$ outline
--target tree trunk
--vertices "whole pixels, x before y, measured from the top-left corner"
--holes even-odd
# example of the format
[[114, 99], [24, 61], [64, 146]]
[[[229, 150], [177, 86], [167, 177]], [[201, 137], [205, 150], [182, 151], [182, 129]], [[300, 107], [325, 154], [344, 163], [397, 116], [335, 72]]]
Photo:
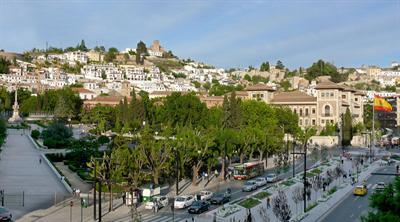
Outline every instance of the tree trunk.
[[157, 170], [153, 170], [153, 180], [155, 185], [159, 185], [159, 171]]
[[221, 179], [225, 180], [225, 166], [226, 158], [223, 158], [223, 162], [222, 163], [220, 175]]
[[192, 168], [193, 173], [192, 171], [193, 176], [192, 177], [192, 185], [196, 186], [198, 185], [197, 182], [198, 172], [200, 167], [196, 167], [196, 166], [195, 164]]
[[266, 156], [264, 163], [264, 170], [266, 170], [268, 165], [268, 153], [267, 151]]
[[112, 184], [108, 184], [109, 198], [110, 198], [109, 203], [109, 211], [110, 213], [113, 209], [113, 201], [112, 196], [113, 198], [112, 188]]
[[243, 164], [244, 159], [244, 155], [242, 152], [240, 155], [240, 164]]

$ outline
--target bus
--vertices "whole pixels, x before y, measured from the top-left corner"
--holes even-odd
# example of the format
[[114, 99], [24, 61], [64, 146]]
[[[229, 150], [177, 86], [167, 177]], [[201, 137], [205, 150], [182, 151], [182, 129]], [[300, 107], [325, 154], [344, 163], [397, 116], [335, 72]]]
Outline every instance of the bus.
[[233, 175], [234, 179], [239, 180], [246, 180], [255, 177], [260, 176], [264, 171], [264, 164], [262, 161], [258, 161], [256, 162], [250, 162], [234, 166], [234, 170]]

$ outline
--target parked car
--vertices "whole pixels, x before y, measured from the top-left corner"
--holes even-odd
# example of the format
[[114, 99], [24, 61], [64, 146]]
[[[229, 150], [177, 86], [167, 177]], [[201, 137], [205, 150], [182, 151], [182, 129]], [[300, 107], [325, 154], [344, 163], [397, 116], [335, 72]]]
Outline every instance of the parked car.
[[259, 177], [255, 179], [257, 186], [257, 187], [261, 187], [267, 184], [267, 182], [266, 178], [262, 177]]
[[213, 192], [209, 191], [202, 191], [197, 195], [200, 195], [200, 200], [210, 200], [212, 198], [213, 194]]
[[277, 181], [277, 175], [273, 173], [269, 174], [266, 176], [267, 183], [268, 182], [269, 183], [273, 183]]
[[376, 186], [375, 191], [380, 192], [378, 191], [383, 191], [384, 190], [386, 186], [384, 182], [378, 182]]
[[215, 194], [214, 194], [210, 201], [211, 201], [211, 204], [214, 204], [219, 205], [224, 204], [230, 201], [231, 196], [229, 195], [231, 194], [225, 193], [217, 193]]
[[194, 197], [192, 195], [188, 195], [186, 196], [179, 196], [175, 198], [174, 204], [174, 208], [181, 209], [188, 207], [192, 205], [194, 201]]
[[210, 205], [208, 201], [200, 200], [202, 201], [196, 201], [188, 208], [188, 212], [190, 213], [199, 214], [208, 210]]
[[353, 191], [353, 193], [354, 195], [363, 196], [367, 194], [368, 190], [366, 186], [364, 185], [359, 185], [355, 187]]
[[160, 208], [168, 206], [168, 204], [169, 202], [167, 197], [165, 196], [156, 196], [158, 197], [153, 197], [153, 201], [146, 202], [145, 207], [145, 209], [153, 209], [154, 205], [154, 202], [157, 202], [158, 203], [158, 207]]
[[255, 180], [249, 180], [245, 182], [242, 188], [242, 191], [245, 192], [249, 192], [257, 189], [257, 185]]
[[0, 207], [0, 221], [11, 221], [12, 219], [12, 215], [10, 211], [6, 208], [2, 207]]

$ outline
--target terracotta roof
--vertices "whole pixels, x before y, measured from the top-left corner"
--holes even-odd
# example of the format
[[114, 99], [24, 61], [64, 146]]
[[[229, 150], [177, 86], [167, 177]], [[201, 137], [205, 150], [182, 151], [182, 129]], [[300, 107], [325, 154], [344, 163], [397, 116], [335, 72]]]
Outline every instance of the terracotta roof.
[[[236, 96], [241, 97], [248, 97], [249, 96], [248, 92], [244, 91], [235, 91]], [[230, 96], [231, 94], [231, 92], [229, 92], [224, 95]]]
[[276, 90], [269, 86], [266, 86], [268, 85], [261, 83], [259, 83], [254, 85], [248, 86], [243, 90], [246, 91], [274, 91]]
[[366, 94], [365, 93], [360, 91], [357, 91], [353, 94], [357, 95], [366, 96]]
[[348, 87], [343, 87], [344, 92], [345, 91], [356, 92], [356, 90]]
[[[109, 102], [113, 103], [111, 102], [116, 102], [118, 103], [124, 99], [124, 97], [120, 96], [99, 96], [91, 100], [87, 100], [84, 102]], [[132, 99], [130, 97], [126, 99], [129, 101]]]
[[94, 95], [94, 92], [84, 88], [72, 88], [72, 91], [78, 93], [93, 93]]
[[330, 81], [323, 81], [316, 85], [315, 89], [337, 89], [341, 90], [345, 89], [343, 87], [336, 84]]
[[275, 94], [274, 98], [270, 101], [273, 103], [288, 103], [293, 102], [291, 103], [304, 102], [316, 102], [317, 100], [317, 98], [309, 95], [303, 92], [297, 91], [294, 91], [290, 92], [282, 92]]

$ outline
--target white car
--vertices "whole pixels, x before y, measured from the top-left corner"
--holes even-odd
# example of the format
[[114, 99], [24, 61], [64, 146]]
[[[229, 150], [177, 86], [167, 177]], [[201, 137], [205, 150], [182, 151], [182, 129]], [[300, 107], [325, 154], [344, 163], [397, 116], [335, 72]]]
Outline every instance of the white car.
[[178, 209], [182, 209], [188, 207], [192, 205], [194, 201], [195, 201], [193, 196], [192, 195], [188, 195], [186, 196], [179, 196], [175, 198], [174, 204], [174, 208]]
[[375, 189], [377, 191], [383, 191], [384, 190], [386, 186], [384, 182], [378, 182]]
[[198, 194], [200, 195], [200, 200], [210, 200], [212, 198], [213, 194], [213, 192], [209, 191], [202, 191]]
[[260, 177], [259, 177], [255, 179], [257, 187], [261, 187], [267, 184], [267, 182], [266, 178]]
[[153, 197], [153, 201], [146, 202], [145, 207], [145, 209], [153, 209], [154, 203], [155, 202], [156, 202], [160, 205], [157, 206], [160, 208], [168, 206], [168, 204], [169, 202], [167, 197], [163, 196], [156, 196], [158, 197]]
[[257, 189], [257, 185], [255, 180], [249, 180], [245, 182], [242, 188], [242, 191], [245, 192], [249, 192]]
[[277, 175], [272, 173], [270, 175], [269, 173], [266, 177], [267, 182], [269, 183], [273, 183], [277, 181]]

